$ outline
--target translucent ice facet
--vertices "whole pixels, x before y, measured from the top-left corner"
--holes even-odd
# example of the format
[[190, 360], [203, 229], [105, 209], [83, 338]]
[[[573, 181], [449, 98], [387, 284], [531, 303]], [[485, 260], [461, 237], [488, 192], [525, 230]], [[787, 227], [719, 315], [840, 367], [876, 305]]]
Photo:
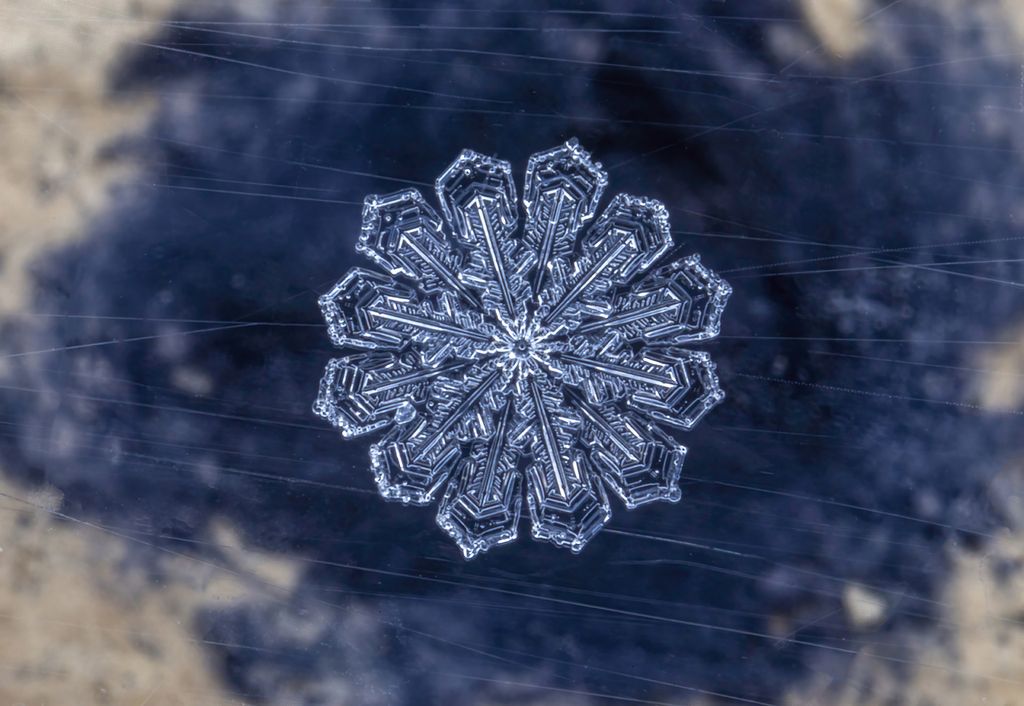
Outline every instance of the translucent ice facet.
[[421, 505], [440, 498], [437, 522], [468, 558], [517, 538], [524, 498], [532, 536], [578, 553], [610, 519], [609, 491], [631, 509], [652, 501], [680, 499], [678, 481], [687, 449], [675, 440], [675, 430], [690, 430], [723, 396], [713, 362], [706, 354], [678, 347], [717, 336], [731, 288], [695, 256], [665, 261], [672, 243], [666, 207], [652, 199], [617, 195], [595, 219], [608, 176], [576, 140], [531, 156], [523, 187], [524, 230], [518, 236], [519, 206], [509, 164], [465, 149], [436, 182], [441, 215], [414, 188], [366, 199], [357, 249], [384, 271], [355, 268], [319, 300], [333, 343], [352, 352], [328, 363], [313, 410], [348, 437], [385, 431], [371, 449], [370, 465], [379, 490], [386, 499]]

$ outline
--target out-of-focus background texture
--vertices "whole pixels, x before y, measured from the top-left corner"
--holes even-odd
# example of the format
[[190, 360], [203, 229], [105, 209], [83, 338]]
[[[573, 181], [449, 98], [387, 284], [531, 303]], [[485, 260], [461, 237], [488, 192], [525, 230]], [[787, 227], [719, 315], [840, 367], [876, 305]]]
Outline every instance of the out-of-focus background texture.
[[[419, 4], [324, 0], [0, 0], [0, 704], [150, 706], [213, 704], [380, 705], [819, 704], [833, 706], [1024, 704], [1024, 8], [1017, 0], [644, 0]], [[681, 503], [617, 515], [580, 557], [525, 539], [468, 563], [434, 526], [432, 512], [384, 503], [372, 489], [365, 442], [344, 442], [309, 412], [323, 365], [332, 354], [314, 300], [359, 259], [354, 252], [363, 195], [430, 183], [464, 146], [511, 160], [520, 176], [529, 154], [576, 136], [610, 170], [610, 190], [653, 196], [669, 204], [675, 239], [734, 285], [721, 338], [709, 344], [729, 398], [691, 435]]]

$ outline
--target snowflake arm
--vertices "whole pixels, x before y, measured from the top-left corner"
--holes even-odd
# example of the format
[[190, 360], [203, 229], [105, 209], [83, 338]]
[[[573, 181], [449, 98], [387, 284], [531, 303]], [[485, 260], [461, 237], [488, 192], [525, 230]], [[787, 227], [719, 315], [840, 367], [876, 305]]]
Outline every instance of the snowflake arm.
[[624, 285], [650, 267], [672, 244], [666, 209], [659, 201], [619, 194], [582, 239], [582, 247], [572, 268], [554, 266], [547, 290], [541, 293], [542, 303], [537, 315], [542, 326], [550, 326], [559, 319], [566, 319], [570, 327], [575, 326], [583, 315], [606, 315], [611, 310], [606, 294], [614, 287]]
[[564, 145], [532, 156], [527, 167], [523, 199], [527, 220], [524, 231], [524, 245], [537, 254], [532, 284], [533, 292], [542, 291], [545, 278], [556, 260], [569, 257], [573, 251], [579, 229], [593, 217], [600, 198], [607, 184], [607, 175], [573, 139]]
[[634, 412], [620, 411], [612, 403], [592, 404], [579, 392], [570, 388], [565, 395], [583, 419], [585, 441], [593, 464], [600, 470], [609, 486], [630, 510], [656, 500], [678, 501], [681, 496], [678, 480], [687, 450]]
[[497, 545], [512, 541], [516, 538], [521, 506], [521, 477], [518, 471], [519, 451], [510, 441], [515, 422], [522, 423], [521, 415], [516, 415], [514, 398], [508, 398], [501, 409], [491, 416], [492, 426], [485, 440], [474, 445], [468, 456], [462, 460], [455, 478], [450, 482], [439, 507], [437, 522], [459, 545], [467, 559]]
[[517, 226], [516, 198], [509, 162], [491, 159], [469, 150], [465, 150], [438, 179], [436, 187], [445, 217], [454, 231], [470, 249], [470, 257], [462, 273], [462, 282], [481, 291], [485, 308], [489, 311], [497, 310], [507, 320], [514, 320], [524, 314], [528, 289], [524, 275], [531, 262], [517, 254], [517, 242], [511, 237]]
[[456, 374], [471, 362], [455, 360], [434, 368], [423, 368], [407, 356], [401, 357], [389, 352], [375, 352], [331, 360], [321, 381], [320, 390], [314, 408], [317, 415], [329, 421], [348, 439], [387, 427], [393, 420], [403, 424], [409, 421], [426, 398], [431, 381], [444, 376]]
[[610, 518], [611, 512], [604, 489], [595, 474], [591, 472], [588, 460], [580, 451], [576, 442], [579, 434], [580, 420], [558, 397], [558, 393], [547, 380], [534, 378], [527, 382], [528, 392], [526, 403], [530, 407], [534, 423], [530, 429], [532, 460], [526, 472], [528, 508], [531, 514], [533, 536], [579, 552]]
[[632, 289], [614, 297], [611, 314], [590, 319], [579, 326], [574, 333], [589, 335], [601, 335], [613, 333], [632, 341], [641, 340], [650, 344], [676, 344], [709, 339], [719, 334], [722, 315], [732, 290], [723, 280], [701, 264], [699, 255], [693, 255], [680, 262], [674, 262], [653, 272]]
[[371, 460], [375, 479], [382, 496], [412, 504], [429, 504], [447, 479], [454, 465], [461, 456], [461, 443], [473, 437], [473, 426], [485, 397], [502, 383], [501, 373], [491, 360], [484, 364], [468, 367], [462, 375], [441, 378], [432, 388], [428, 404], [432, 414], [418, 417], [411, 423], [397, 427], [371, 449]]
[[351, 346], [368, 349], [390, 348], [397, 349], [412, 343], [419, 344], [424, 361], [431, 364], [441, 361], [458, 349], [475, 350], [487, 345], [493, 338], [492, 330], [480, 313], [455, 305], [452, 295], [446, 292], [434, 300], [421, 301], [416, 292], [381, 274], [355, 267], [327, 294], [320, 298], [320, 304], [333, 342], [340, 347]]
[[447, 290], [457, 294], [473, 307], [479, 308], [479, 298], [457, 277], [464, 257], [453, 245], [444, 231], [441, 219], [416, 189], [405, 189], [385, 196], [371, 195], [364, 202], [363, 223], [357, 249], [393, 276], [403, 275], [415, 281], [423, 292], [433, 295]]

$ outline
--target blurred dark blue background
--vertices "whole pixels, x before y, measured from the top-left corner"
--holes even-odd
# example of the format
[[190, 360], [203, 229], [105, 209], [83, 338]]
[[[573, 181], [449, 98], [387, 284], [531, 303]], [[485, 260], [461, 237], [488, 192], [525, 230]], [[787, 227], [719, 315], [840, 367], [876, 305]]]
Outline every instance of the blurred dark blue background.
[[[119, 58], [109, 91], [117, 102], [156, 95], [156, 117], [144, 134], [111, 143], [110, 155], [138, 160], [143, 169], [75, 241], [36, 257], [29, 317], [11, 316], [4, 328], [3, 469], [23, 484], [51, 484], [63, 493], [62, 513], [133, 538], [128, 560], [162, 572], [154, 557], [170, 551], [216, 564], [224, 555], [210, 535], [213, 522], [231, 522], [249, 547], [300, 559], [300, 581], [288, 590], [262, 585], [268, 599], [202, 611], [194, 626], [213, 664], [237, 693], [267, 704], [690, 703], [779, 702], [793, 685], [826, 676], [843, 685], [852, 656], [871, 644], [897, 672], [918, 661], [894, 635], [942, 620], [949, 547], [983, 548], [998, 530], [1015, 527], [1020, 502], [1001, 475], [1021, 458], [1021, 401], [993, 402], [985, 389], [1019, 386], [1021, 369], [992, 372], [983, 362], [1007, 349], [1023, 319], [1019, 193], [1023, 187], [1019, 44], [988, 4], [868, 3], [840, 31], [846, 56], [801, 3], [700, 1], [418, 6], [309, 1], [238, 12], [227, 5], [182, 11]], [[623, 510], [580, 557], [525, 539], [468, 563], [433, 523], [433, 511], [386, 503], [373, 491], [366, 442], [344, 442], [309, 412], [323, 366], [332, 353], [314, 300], [360, 258], [354, 253], [363, 195], [429, 184], [463, 147], [512, 160], [520, 185], [527, 156], [575, 135], [610, 171], [609, 191], [656, 197], [669, 205], [676, 242], [728, 279], [734, 289], [720, 338], [708, 344], [728, 397], [685, 442], [690, 448], [681, 503]], [[848, 604], [854, 585], [885, 607], [864, 630]]]

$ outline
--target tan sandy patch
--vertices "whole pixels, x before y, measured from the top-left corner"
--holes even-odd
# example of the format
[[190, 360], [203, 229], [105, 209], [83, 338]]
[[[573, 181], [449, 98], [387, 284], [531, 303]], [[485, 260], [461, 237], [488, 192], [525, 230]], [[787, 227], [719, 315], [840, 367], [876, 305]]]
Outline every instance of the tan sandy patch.
[[998, 412], [1024, 411], [1024, 327], [1016, 332], [1009, 332], [1005, 340], [1018, 340], [1019, 344], [994, 346], [981, 353], [978, 363], [979, 371], [976, 377], [977, 402], [987, 409]]
[[87, 3], [48, 0], [0, 0], [0, 125], [0, 314], [15, 311], [26, 302], [29, 263], [42, 249], [71, 240], [82, 231], [84, 224], [107, 204], [111, 187], [134, 176], [130, 163], [103, 155], [104, 148], [118, 138], [142, 130], [155, 106], [151, 99], [113, 100], [109, 97], [108, 72], [129, 45], [154, 33], [157, 21], [175, 4], [175, 0], [97, 0]]
[[850, 58], [863, 48], [867, 42], [867, 34], [863, 22], [870, 9], [865, 0], [801, 0], [800, 7], [811, 30], [819, 39], [823, 51], [841, 59]]
[[[968, 704], [986, 704], [992, 706], [1017, 706], [1024, 703], [1024, 531], [1005, 532], [989, 542], [982, 552], [952, 548], [950, 578], [938, 599], [942, 602], [935, 626], [889, 633], [879, 632], [875, 640], [857, 654], [851, 667], [832, 674], [822, 668], [802, 686], [791, 691], [783, 702], [786, 706], [889, 706], [964, 706]], [[1016, 476], [1024, 475], [1024, 467], [1012, 470]]]
[[[0, 703], [39, 706], [140, 706], [193, 706], [197, 704], [240, 704], [242, 700], [230, 697], [214, 676], [211, 654], [204, 649], [201, 637], [193, 632], [196, 611], [248, 595], [248, 591], [227, 573], [192, 563], [188, 582], [175, 578], [156, 583], [124, 560], [129, 543], [95, 527], [57, 520], [46, 510], [60, 507], [60, 496], [52, 491], [28, 492], [0, 482], [0, 668]], [[170, 561], [168, 576], [182, 576], [172, 565], [184, 559]]]

